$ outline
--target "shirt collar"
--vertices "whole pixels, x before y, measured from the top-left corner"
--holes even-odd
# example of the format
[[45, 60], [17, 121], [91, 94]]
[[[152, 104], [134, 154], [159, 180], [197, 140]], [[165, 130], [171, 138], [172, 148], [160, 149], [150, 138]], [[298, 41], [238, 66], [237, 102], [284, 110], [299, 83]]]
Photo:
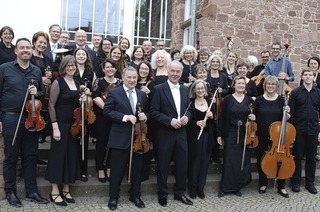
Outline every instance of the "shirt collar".
[[[123, 87], [126, 93], [129, 89], [130, 90], [131, 89], [127, 88], [123, 83]], [[135, 93], [135, 89], [133, 87], [132, 92]]]
[[168, 80], [167, 81], [168, 83], [170, 88], [173, 89], [177, 88], [178, 89], [181, 87], [179, 86], [181, 85], [177, 84], [176, 85], [172, 83]]

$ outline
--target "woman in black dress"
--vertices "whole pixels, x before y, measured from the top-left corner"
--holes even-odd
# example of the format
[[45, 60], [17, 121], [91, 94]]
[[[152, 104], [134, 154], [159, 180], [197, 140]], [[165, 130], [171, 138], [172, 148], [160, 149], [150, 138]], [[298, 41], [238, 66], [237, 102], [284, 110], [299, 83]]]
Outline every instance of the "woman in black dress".
[[158, 50], [152, 54], [151, 62], [151, 66], [154, 72], [154, 84], [157, 85], [167, 81], [168, 77], [168, 74], [169, 66], [171, 62], [171, 58], [169, 53], [168, 53], [164, 50]]
[[[190, 87], [190, 95], [189, 95], [192, 100], [190, 107], [192, 117], [189, 123], [188, 130], [188, 144], [189, 152], [188, 150], [189, 171], [188, 182], [191, 199], [196, 199], [196, 195], [201, 199], [205, 198], [204, 191], [210, 158], [211, 152], [214, 144], [213, 129], [214, 120], [213, 122], [213, 115], [214, 107], [209, 108], [211, 101], [208, 97], [207, 88], [206, 82], [198, 78]], [[203, 130], [201, 136], [197, 139], [202, 128]]]
[[[76, 60], [76, 63], [78, 71], [76, 72], [74, 76], [74, 80], [78, 82], [81, 85], [86, 85], [89, 90], [92, 90], [93, 82], [95, 81], [96, 77], [88, 51], [83, 47], [78, 47], [74, 52], [74, 56]], [[88, 123], [86, 124], [87, 130], [87, 132], [84, 139], [84, 157], [82, 160], [82, 148], [80, 144], [80, 137], [82, 136], [79, 136], [79, 157], [80, 163], [81, 181], [83, 182], [87, 182], [88, 180], [87, 176], [88, 162], [88, 151], [89, 135], [92, 135], [93, 125], [92, 123]], [[87, 109], [92, 110], [92, 107]]]
[[[117, 70], [117, 66], [115, 62], [111, 59], [106, 59], [102, 64], [103, 69], [101, 70], [104, 72], [105, 76], [97, 79], [94, 84], [93, 91], [92, 95], [94, 103], [93, 108], [96, 115], [95, 128], [97, 136], [96, 150], [95, 155], [96, 168], [98, 172], [98, 179], [101, 183], [105, 183], [107, 178], [110, 173], [109, 161], [106, 154], [109, 134], [111, 127], [111, 122], [106, 119], [103, 114], [103, 109], [105, 102], [107, 98], [107, 93], [112, 89], [118, 86], [121, 81], [117, 78], [115, 78], [115, 74]], [[108, 172], [106, 177], [105, 170]]]
[[[75, 181], [80, 179], [80, 167], [78, 157], [78, 143], [71, 135], [71, 127], [74, 122], [73, 115], [73, 110], [79, 106], [79, 96], [80, 86], [73, 78], [77, 70], [75, 58], [69, 55], [64, 57], [60, 65], [59, 71], [60, 77], [53, 82], [50, 90], [49, 109], [50, 118], [52, 125], [52, 139], [45, 179], [51, 182], [52, 187], [50, 196], [52, 201], [53, 201], [60, 206], [67, 206], [66, 202], [71, 203], [75, 202], [70, 193], [70, 189], [69, 184], [73, 184]], [[85, 94], [89, 94], [90, 90], [85, 88]], [[62, 191], [59, 191], [58, 185], [62, 185]]]
[[138, 65], [145, 60], [144, 57], [144, 48], [143, 50], [142, 46], [139, 46], [135, 47], [133, 51], [131, 56], [131, 60], [129, 64], [128, 62], [128, 66], [131, 66], [135, 68], [136, 69], [137, 69]]
[[196, 80], [194, 72], [195, 72], [195, 66], [197, 65], [196, 61], [198, 56], [198, 54], [196, 50], [193, 46], [189, 45], [185, 45], [181, 50], [181, 58], [182, 58], [181, 62], [183, 66], [183, 70], [181, 78], [179, 83], [185, 85], [183, 86], [189, 87], [192, 83], [192, 82]]
[[15, 45], [12, 44], [12, 42], [14, 38], [14, 33], [12, 28], [8, 26], [5, 26], [0, 29], [0, 41], [1, 39], [0, 46], [0, 65], [7, 62], [14, 61], [16, 58], [15, 49]]
[[218, 143], [222, 145], [221, 135], [224, 134], [224, 145], [223, 166], [223, 170], [221, 178], [220, 191], [217, 197], [223, 197], [225, 193], [233, 193], [238, 196], [242, 195], [240, 191], [242, 188], [251, 182], [251, 170], [250, 155], [247, 150], [244, 158], [243, 169], [241, 170], [244, 145], [245, 129], [245, 125], [248, 120], [255, 120], [255, 114], [250, 114], [249, 105], [253, 103], [253, 101], [251, 97], [245, 95], [246, 87], [246, 78], [241, 76], [236, 76], [231, 86], [235, 91], [234, 93], [225, 97], [222, 106], [222, 110], [219, 123], [218, 132]]
[[[259, 176], [259, 193], [262, 194], [266, 192], [268, 182], [267, 177], [264, 173], [261, 168], [261, 161], [266, 151], [270, 148], [272, 143], [269, 139], [269, 127], [273, 122], [282, 120], [283, 114], [284, 99], [277, 94], [277, 90], [279, 82], [276, 76], [269, 75], [265, 79], [263, 86], [264, 90], [264, 94], [256, 98], [254, 105], [258, 128], [257, 133], [259, 142], [256, 149], [257, 163], [257, 169]], [[285, 180], [277, 179], [278, 187], [278, 193], [282, 196], [288, 198], [289, 196], [285, 189]], [[287, 105], [286, 108], [287, 112], [289, 112], [289, 108]]]
[[248, 78], [247, 76], [249, 65], [249, 63], [248, 62], [244, 60], [240, 60], [238, 64], [237, 65], [237, 71], [238, 75], [246, 78], [246, 95], [252, 97], [255, 101], [255, 99], [257, 95], [257, 88], [254, 81]]

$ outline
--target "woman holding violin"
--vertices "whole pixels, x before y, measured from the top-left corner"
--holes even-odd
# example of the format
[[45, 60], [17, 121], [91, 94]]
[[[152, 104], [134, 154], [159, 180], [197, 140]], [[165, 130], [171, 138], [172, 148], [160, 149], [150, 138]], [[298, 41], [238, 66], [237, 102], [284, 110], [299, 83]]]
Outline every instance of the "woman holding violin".
[[[94, 103], [93, 108], [96, 115], [96, 120], [94, 125], [97, 137], [95, 156], [96, 168], [98, 172], [98, 179], [101, 183], [105, 183], [107, 179], [110, 175], [109, 154], [107, 147], [109, 134], [111, 127], [111, 122], [106, 119], [103, 115], [103, 108], [107, 98], [109, 92], [120, 84], [122, 82], [117, 78], [115, 78], [115, 74], [117, 70], [117, 66], [115, 62], [111, 59], [106, 59], [102, 64], [102, 69], [105, 75], [104, 77], [96, 79], [95, 83], [94, 83], [92, 96]], [[106, 169], [107, 173], [104, 173]]]
[[[258, 193], [262, 194], [266, 193], [268, 181], [267, 176], [263, 171], [261, 167], [261, 163], [262, 159], [266, 152], [270, 149], [272, 141], [270, 139], [269, 128], [272, 123], [278, 121], [282, 121], [284, 103], [284, 99], [277, 94], [277, 90], [279, 83], [277, 77], [271, 75], [266, 77], [264, 83], [263, 82], [264, 93], [262, 96], [258, 96], [254, 103], [254, 108], [258, 127], [257, 132], [259, 142], [256, 148], [257, 164], [257, 169], [259, 176], [259, 186]], [[278, 193], [282, 196], [287, 198], [290, 196], [285, 189], [285, 179], [278, 179], [277, 181]], [[289, 113], [289, 106], [284, 109]]]
[[[52, 201], [59, 206], [65, 206], [69, 203], [73, 203], [75, 202], [70, 193], [70, 186], [68, 185], [75, 183], [75, 180], [80, 180], [80, 170], [78, 146], [77, 139], [73, 138], [71, 134], [71, 127], [74, 122], [73, 113], [75, 109], [79, 106], [79, 98], [80, 84], [74, 80], [74, 75], [77, 70], [76, 61], [73, 56], [67, 55], [62, 59], [59, 70], [60, 77], [53, 82], [50, 90], [49, 107], [49, 112], [53, 130], [52, 139], [45, 179], [51, 182], [52, 187], [50, 196]], [[85, 94], [89, 94], [90, 92], [89, 88], [84, 88]], [[59, 185], [62, 185], [62, 191], [59, 190]]]
[[[152, 89], [154, 86], [154, 77], [152, 69], [150, 63], [146, 61], [144, 61], [139, 64], [137, 68], [138, 72], [138, 82], [136, 86], [136, 89], [140, 89], [141, 91], [145, 92], [148, 97], [149, 97], [148, 100], [150, 100], [151, 93]], [[147, 153], [143, 154], [143, 158], [142, 177], [142, 181], [149, 179], [150, 171], [150, 166], [151, 160], [154, 156], [154, 151], [148, 151]], [[147, 138], [151, 140], [151, 143], [154, 139], [156, 127], [152, 121], [153, 120], [149, 120], [148, 123], [148, 127]], [[153, 146], [154, 148], [154, 142], [153, 144], [152, 142]], [[150, 146], [150, 142], [149, 140], [149, 144]]]
[[[221, 108], [220, 106], [224, 97], [228, 94], [229, 94], [230, 89], [228, 87], [228, 81], [227, 76], [220, 70], [223, 70], [223, 63], [221, 57], [217, 55], [213, 55], [209, 58], [208, 63], [209, 77], [208, 82], [210, 83], [211, 89], [211, 93], [212, 93], [217, 89], [218, 89], [216, 97], [217, 101], [216, 102], [216, 118], [215, 116], [217, 123], [215, 124], [218, 124], [219, 118], [221, 112]], [[212, 156], [212, 160], [217, 163], [221, 163], [221, 161], [219, 157], [219, 145], [215, 145], [213, 149]]]
[[189, 165], [189, 174], [188, 181], [190, 196], [193, 200], [197, 196], [202, 199], [206, 198], [205, 197], [204, 190], [212, 148], [214, 144], [213, 126], [214, 122], [214, 108], [211, 103], [212, 100], [208, 98], [206, 82], [198, 78], [191, 86], [189, 95], [192, 101], [190, 108], [191, 113], [192, 117], [189, 123], [188, 130], [188, 145], [189, 151], [188, 155]]
[[[75, 73], [74, 78], [80, 85], [83, 85], [91, 91], [92, 89], [93, 82], [95, 81], [96, 77], [88, 51], [83, 47], [78, 47], [74, 52], [74, 56], [76, 60], [77, 70], [79, 70]], [[93, 126], [88, 123], [86, 125], [87, 129], [87, 133], [85, 134], [84, 141], [84, 159], [82, 158], [82, 148], [80, 144], [80, 141], [78, 142], [79, 146], [79, 151], [81, 154], [79, 154], [80, 165], [81, 177], [81, 181], [84, 182], [88, 181], [87, 175], [88, 151], [89, 135], [95, 132], [92, 132], [93, 128], [94, 130]], [[92, 98], [88, 97], [87, 105], [88, 109], [87, 107], [88, 112], [93, 113], [92, 110]], [[88, 107], [91, 106], [91, 108]], [[81, 135], [80, 138], [81, 140]]]
[[218, 143], [222, 146], [222, 141], [221, 137], [224, 133], [224, 144], [223, 167], [220, 186], [220, 192], [218, 193], [218, 197], [223, 197], [225, 193], [233, 193], [238, 196], [242, 195], [240, 191], [242, 188], [251, 182], [251, 169], [250, 156], [244, 147], [246, 124], [249, 120], [255, 120], [255, 115], [251, 113], [248, 106], [254, 102], [251, 97], [245, 95], [246, 89], [246, 78], [241, 76], [236, 76], [231, 85], [235, 92], [232, 94], [225, 97], [222, 103], [222, 109], [218, 129]]

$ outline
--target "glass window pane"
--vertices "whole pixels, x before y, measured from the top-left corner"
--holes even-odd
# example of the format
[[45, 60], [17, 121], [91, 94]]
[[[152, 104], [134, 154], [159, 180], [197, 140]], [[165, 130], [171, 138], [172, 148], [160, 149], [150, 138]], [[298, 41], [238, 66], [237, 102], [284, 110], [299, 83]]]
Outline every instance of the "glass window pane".
[[106, 4], [106, 0], [96, 0], [95, 2], [95, 6], [94, 23], [94, 33], [105, 33], [106, 19], [106, 9], [107, 5]]
[[68, 14], [67, 28], [67, 30], [74, 31], [78, 30], [79, 26], [79, 16], [80, 4], [80, 0], [72, 0], [68, 1], [69, 4], [67, 10], [68, 8], [67, 14]]
[[87, 32], [92, 32], [92, 28], [93, 16], [92, 11], [93, 13], [93, 2], [91, 1], [83, 0], [82, 3], [80, 27]]

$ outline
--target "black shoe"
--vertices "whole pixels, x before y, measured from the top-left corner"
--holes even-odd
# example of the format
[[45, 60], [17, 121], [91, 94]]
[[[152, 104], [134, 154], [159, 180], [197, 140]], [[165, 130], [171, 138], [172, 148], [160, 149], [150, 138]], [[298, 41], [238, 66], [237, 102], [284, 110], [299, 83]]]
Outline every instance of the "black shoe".
[[110, 197], [108, 204], [108, 208], [113, 211], [117, 209], [118, 199], [111, 199]]
[[107, 179], [106, 177], [101, 177], [103, 178], [98, 177], [99, 182], [104, 183], [106, 183]]
[[42, 143], [41, 144], [45, 142], [46, 141], [44, 136], [43, 135], [39, 135], [38, 142], [38, 143]]
[[21, 207], [22, 205], [21, 201], [19, 200], [14, 191], [9, 192], [6, 196], [7, 200], [8, 200], [9, 204], [15, 207]]
[[26, 195], [26, 200], [27, 200], [38, 203], [39, 204], [46, 204], [50, 202], [46, 199], [42, 197], [36, 192], [30, 195]]
[[167, 205], [167, 198], [165, 197], [160, 197], [158, 201], [158, 202], [161, 206], [166, 207]]
[[62, 196], [65, 200], [67, 203], [75, 203], [75, 201], [72, 197], [70, 198], [67, 197], [68, 193], [70, 197], [71, 196], [70, 193], [71, 192], [67, 192], [63, 191], [63, 195]]
[[220, 158], [214, 158], [212, 159], [213, 161], [214, 162], [218, 164], [221, 164], [222, 163]]
[[278, 192], [282, 197], [289, 198], [289, 194], [287, 193], [285, 193], [280, 190], [278, 190]]
[[190, 191], [190, 194], [189, 195], [191, 199], [196, 199], [196, 192], [194, 191]]
[[136, 207], [141, 208], [145, 208], [145, 205], [142, 200], [138, 197], [130, 197], [129, 200], [134, 203]]
[[217, 195], [219, 198], [224, 197], [224, 192], [221, 191], [217, 193], [219, 194]]
[[309, 185], [311, 186], [307, 185], [304, 187], [312, 194], [317, 194], [317, 190], [314, 185]]
[[266, 193], [267, 187], [264, 188], [266, 189], [262, 189], [263, 186], [261, 186], [258, 191], [261, 195], [262, 194]]
[[292, 187], [292, 191], [295, 192], [300, 192], [300, 185], [298, 184], [293, 184]]
[[[60, 195], [61, 194], [50, 194], [50, 199], [52, 203], [53, 201], [56, 205], [61, 206], [67, 206], [67, 204]], [[62, 201], [60, 202], [56, 202], [56, 199], [60, 196], [62, 199]]]
[[197, 191], [197, 195], [200, 199], [204, 199], [205, 197], [205, 195], [203, 191]]
[[37, 159], [36, 163], [38, 164], [36, 165], [47, 165], [47, 162], [43, 160]]
[[174, 195], [174, 199], [179, 201], [183, 203], [184, 204], [189, 205], [193, 205], [193, 202], [190, 200], [184, 195], [180, 196], [178, 195]]
[[233, 192], [236, 196], [241, 197], [242, 195], [243, 194], [239, 191], [235, 191], [237, 192]]
[[87, 176], [86, 175], [82, 175], [80, 180], [83, 182], [87, 182], [88, 180]]

